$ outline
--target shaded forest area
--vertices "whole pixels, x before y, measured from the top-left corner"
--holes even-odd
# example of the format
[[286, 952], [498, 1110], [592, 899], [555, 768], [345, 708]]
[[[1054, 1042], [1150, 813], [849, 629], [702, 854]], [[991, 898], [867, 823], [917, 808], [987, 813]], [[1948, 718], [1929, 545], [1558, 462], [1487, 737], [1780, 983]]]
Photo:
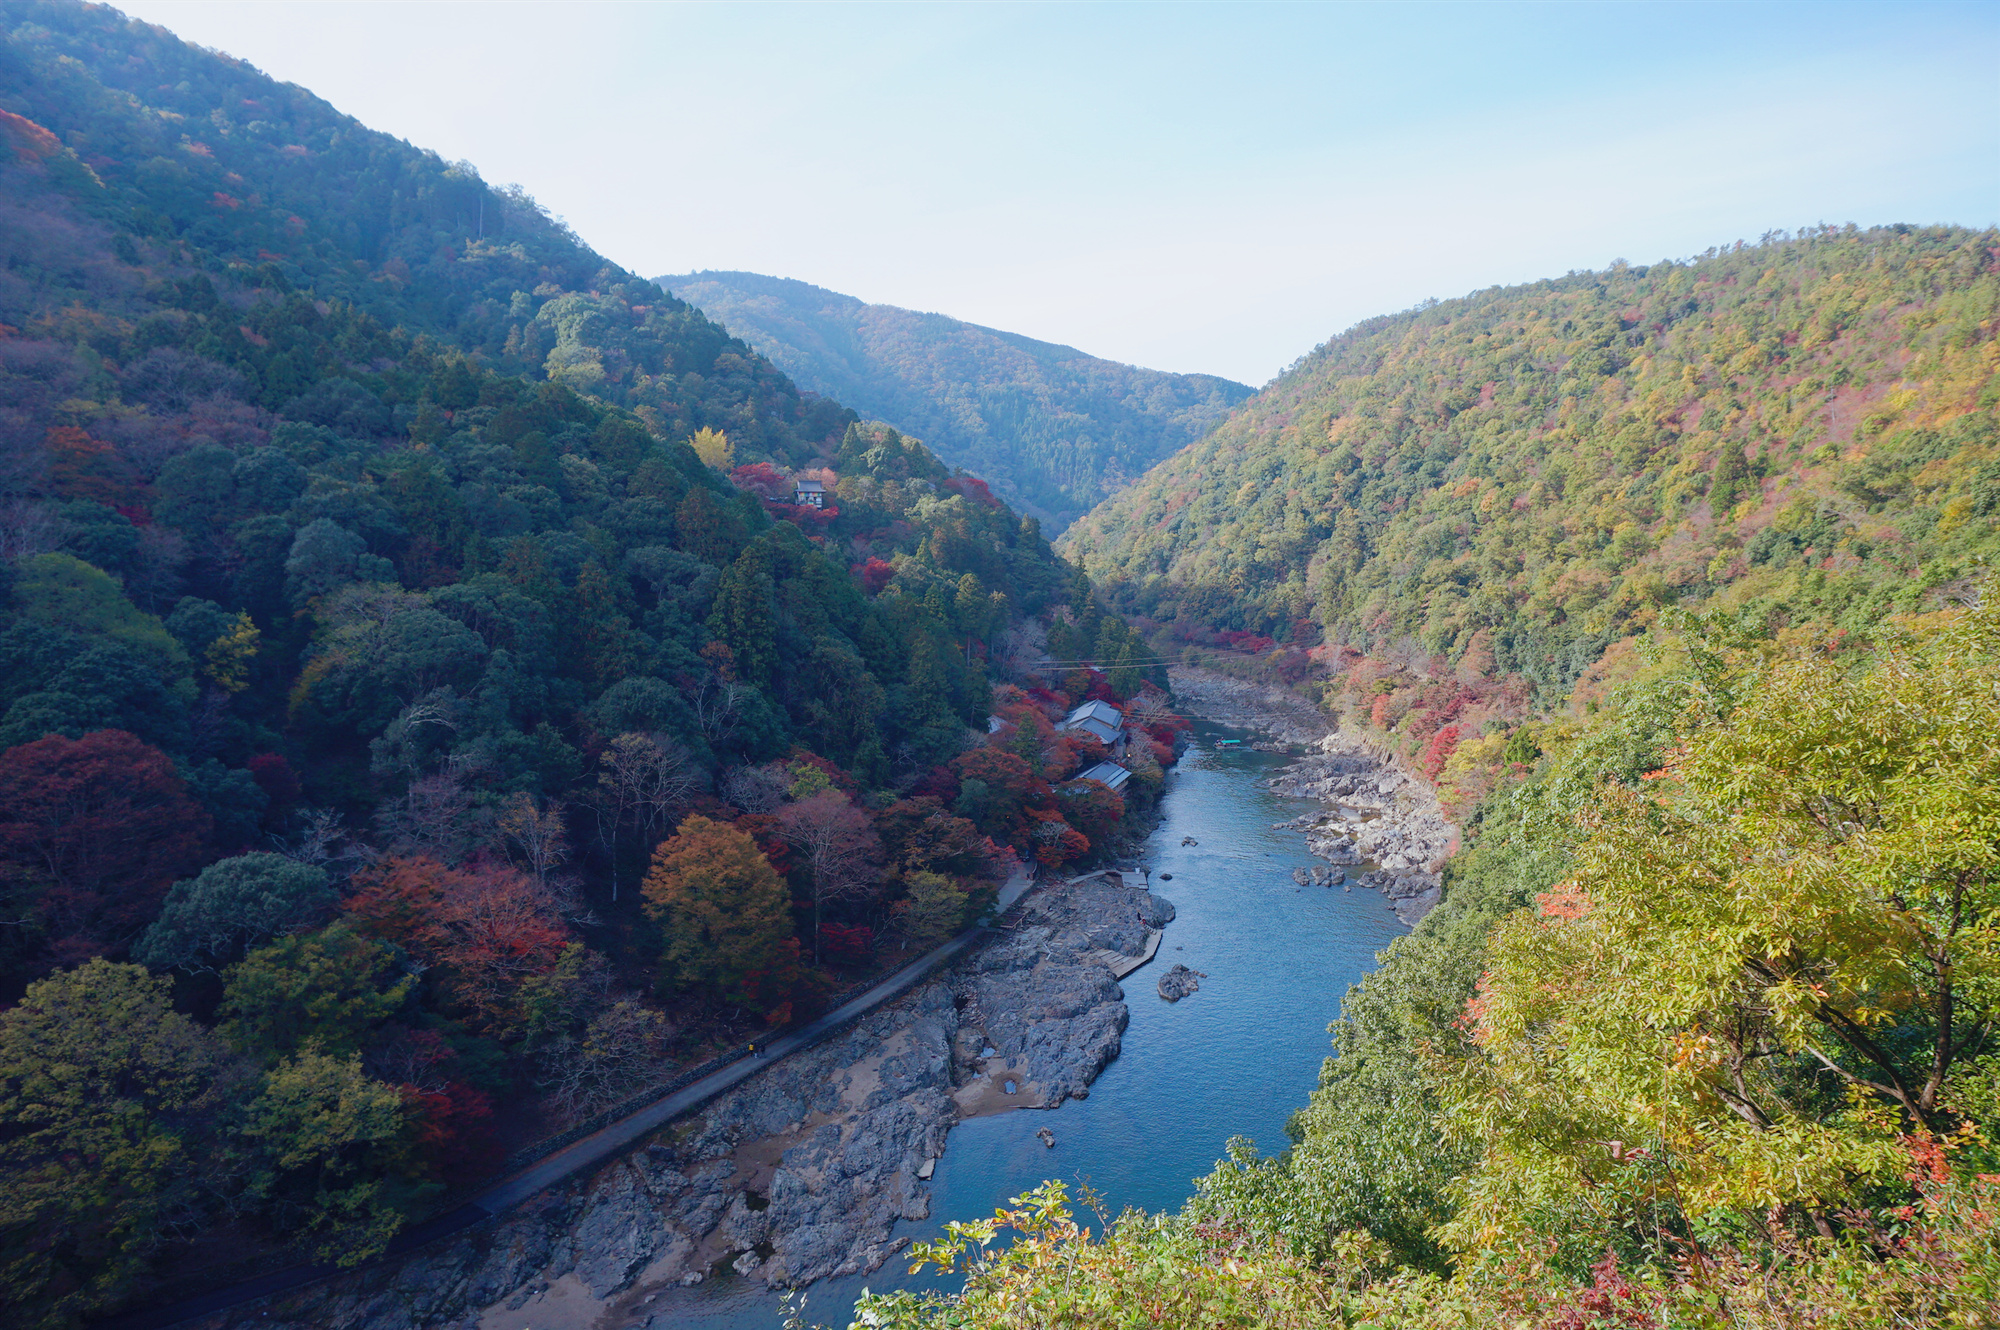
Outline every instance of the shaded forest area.
[[744, 337], [800, 383], [923, 437], [940, 456], [989, 480], [1001, 495], [1057, 532], [1165, 458], [1201, 436], [1253, 393], [1251, 388], [1216, 376], [1172, 374], [1106, 361], [1077, 350], [926, 313], [865, 302], [798, 281], [737, 272], [703, 272], [658, 278], [661, 285]]
[[[0, 1296], [15, 1323], [59, 1325], [249, 1255], [359, 1261], [520, 1144], [645, 1092], [718, 1046], [817, 1011], [836, 990], [965, 926], [1014, 866], [1089, 862], [1116, 852], [1157, 796], [1177, 729], [1131, 635], [1027, 520], [919, 444], [808, 393], [690, 307], [597, 256], [529, 199], [343, 117], [308, 93], [102, 8], [8, 3], [0, 83], [0, 1080]], [[1122, 792], [1075, 776], [1108, 754], [1058, 721], [1086, 697], [1122, 704], [1134, 743]], [[1049, 669], [1048, 637], [1106, 667]]]

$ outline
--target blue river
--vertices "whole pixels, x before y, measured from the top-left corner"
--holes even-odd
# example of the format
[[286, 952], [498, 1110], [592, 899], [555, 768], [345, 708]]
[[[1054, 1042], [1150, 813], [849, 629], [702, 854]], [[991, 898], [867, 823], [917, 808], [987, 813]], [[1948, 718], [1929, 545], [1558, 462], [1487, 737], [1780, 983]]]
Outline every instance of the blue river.
[[[1154, 961], [1123, 981], [1131, 1017], [1120, 1055], [1093, 1084], [1089, 1098], [1049, 1111], [1020, 1111], [963, 1122], [952, 1130], [932, 1182], [932, 1215], [895, 1231], [918, 1241], [936, 1237], [945, 1221], [980, 1218], [1048, 1178], [1089, 1184], [1114, 1213], [1128, 1206], [1154, 1211], [1178, 1209], [1236, 1135], [1249, 1137], [1267, 1154], [1284, 1148], [1286, 1119], [1305, 1103], [1330, 1048], [1328, 1028], [1348, 987], [1373, 968], [1375, 955], [1405, 931], [1377, 890], [1297, 886], [1291, 871], [1315, 864], [1298, 832], [1271, 827], [1318, 805], [1273, 795], [1258, 784], [1290, 759], [1245, 748], [1217, 748], [1216, 741], [1246, 734], [1198, 722], [1192, 744], [1170, 775], [1161, 824], [1143, 849], [1153, 888], [1178, 908]], [[776, 1296], [759, 1284], [726, 1275], [661, 1298], [659, 1324], [695, 1330], [776, 1330]], [[872, 1275], [823, 1281], [808, 1290], [807, 1320], [844, 1330], [862, 1288], [951, 1287], [957, 1281], [907, 1275], [908, 1261], [899, 1254]], [[1203, 973], [1199, 992], [1173, 1005], [1156, 996], [1157, 977], [1177, 961]], [[1050, 1129], [1058, 1144], [1048, 1149], [1034, 1133]]]

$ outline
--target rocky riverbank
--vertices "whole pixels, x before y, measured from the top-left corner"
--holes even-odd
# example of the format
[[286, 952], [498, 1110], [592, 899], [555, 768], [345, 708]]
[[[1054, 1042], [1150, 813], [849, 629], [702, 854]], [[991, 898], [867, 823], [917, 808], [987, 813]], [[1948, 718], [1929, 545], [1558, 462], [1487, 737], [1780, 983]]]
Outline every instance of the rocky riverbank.
[[395, 1267], [342, 1277], [270, 1304], [248, 1306], [208, 1324], [322, 1330], [516, 1330], [524, 1324], [547, 1330], [671, 1325], [686, 1288], [712, 1278], [751, 1279], [773, 1288], [799, 1286], [829, 1275], [874, 1271], [897, 1249], [893, 1225], [929, 1216], [928, 1180], [952, 1125], [968, 1117], [1020, 1108], [1051, 1108], [1078, 1097], [1118, 1053], [1128, 1011], [1114, 973], [1145, 953], [1150, 936], [1173, 918], [1173, 905], [1112, 872], [1030, 893], [1009, 915], [993, 939], [939, 976], [814, 1049], [789, 1057], [590, 1177], [557, 1188], [505, 1219]]
[[1338, 867], [1376, 865], [1342, 884], [1381, 889], [1403, 923], [1414, 925], [1439, 901], [1442, 864], [1456, 847], [1457, 836], [1428, 785], [1384, 764], [1367, 749], [1342, 750], [1342, 735], [1322, 739], [1322, 751], [1301, 760], [1267, 782], [1275, 794], [1324, 800], [1328, 808], [1279, 825], [1304, 832], [1310, 852]]
[[1288, 744], [1313, 747], [1336, 731], [1328, 717], [1306, 700], [1286, 690], [1244, 681], [1203, 669], [1177, 666], [1168, 669], [1172, 695], [1179, 710], [1223, 725], [1260, 731]]
[[1325, 715], [1293, 693], [1197, 669], [1177, 667], [1170, 671], [1174, 697], [1184, 709], [1224, 724], [1260, 730], [1284, 742], [1316, 750], [1267, 782], [1278, 795], [1323, 800], [1325, 809], [1279, 825], [1304, 832], [1310, 851], [1340, 869], [1370, 864], [1374, 867], [1358, 875], [1313, 876], [1311, 881], [1380, 889], [1402, 922], [1413, 925], [1439, 901], [1441, 865], [1457, 847], [1458, 837], [1427, 783], [1401, 770], [1378, 746], [1334, 728]]

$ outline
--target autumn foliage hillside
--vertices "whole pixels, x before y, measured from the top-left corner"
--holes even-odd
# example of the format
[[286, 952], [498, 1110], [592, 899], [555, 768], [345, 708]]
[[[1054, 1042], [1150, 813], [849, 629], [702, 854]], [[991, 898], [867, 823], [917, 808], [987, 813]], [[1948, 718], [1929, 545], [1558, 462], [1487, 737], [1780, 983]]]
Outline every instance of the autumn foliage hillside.
[[1237, 1142], [1179, 1212], [1078, 1223], [1081, 1196], [1056, 1182], [1012, 1200], [995, 1218], [956, 1223], [912, 1256], [959, 1273], [944, 1292], [902, 1291], [865, 1298], [856, 1323], [905, 1330], [957, 1327], [1235, 1326], [1404, 1330], [1803, 1330], [1995, 1326], [2000, 1298], [2000, 769], [2000, 611], [1988, 594], [1979, 606], [1892, 617], [1867, 636], [1693, 616], [1650, 636], [1645, 660], [1577, 724], [1550, 728], [1526, 778], [1491, 793], [1468, 825], [1469, 847], [1446, 866], [1444, 899], [1345, 996], [1318, 1086], [1279, 1142]]
[[2000, 395], [2000, 237], [1988, 231], [1903, 227], [1823, 229], [1710, 252], [1689, 261], [1629, 265], [1471, 295], [1364, 322], [1312, 352], [1207, 438], [1171, 459], [1074, 528], [1064, 545], [1125, 604], [1197, 640], [1205, 631], [1247, 631], [1308, 648], [1323, 637], [1370, 653], [1401, 644], [1457, 663], [1484, 632], [1494, 672], [1519, 674], [1558, 697], [1609, 643], [1646, 627], [1664, 604], [1773, 605], [1814, 619], [1867, 621], [1979, 566], [1997, 522], [1991, 454]]
[[[1076, 776], [1088, 753], [1051, 728], [1083, 696], [1128, 703], [1165, 722], [1125, 626], [1020, 515], [916, 442], [808, 394], [695, 312], [606, 262], [534, 207], [234, 62], [98, 7], [8, 3], [0, 15], [0, 777], [0, 1302], [8, 1324], [51, 1325], [307, 1257], [352, 1264], [537, 1141], [638, 1100], [720, 1048], [735, 1048], [970, 924], [1016, 865], [1088, 862], [1115, 852], [1161, 784], [1151, 750], [1121, 797]], [[1104, 644], [1107, 671], [1046, 669], [1050, 634]]]
[[1581, 715], [1634, 666], [1631, 642], [1672, 610], [1720, 611], [1773, 627], [1810, 622], [1864, 633], [1888, 614], [1931, 606], [1984, 571], [2000, 529], [2000, 235], [1957, 228], [1824, 228], [1709, 252], [1690, 261], [1631, 265], [1483, 292], [1364, 322], [1315, 350], [1205, 439], [1176, 455], [1066, 533], [1063, 545], [1127, 612], [1148, 620], [1155, 650], [1185, 651], [1309, 691], [1355, 729], [1374, 733], [1436, 781], [1461, 811], [1536, 755], [1523, 723], [1563, 707]]

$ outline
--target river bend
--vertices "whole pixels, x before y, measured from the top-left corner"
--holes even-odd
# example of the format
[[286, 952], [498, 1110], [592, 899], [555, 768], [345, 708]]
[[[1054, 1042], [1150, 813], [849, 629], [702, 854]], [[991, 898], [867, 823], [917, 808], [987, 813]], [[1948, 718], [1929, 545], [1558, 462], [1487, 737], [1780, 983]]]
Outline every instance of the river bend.
[[[1314, 1088], [1342, 995], [1373, 966], [1375, 954], [1405, 930], [1377, 890], [1298, 886], [1292, 870], [1317, 864], [1300, 833], [1271, 826], [1320, 807], [1317, 802], [1275, 796], [1259, 784], [1291, 759], [1243, 748], [1218, 748], [1215, 741], [1246, 733], [1197, 722], [1193, 743], [1171, 775], [1160, 826], [1144, 847], [1154, 889], [1178, 908], [1154, 961], [1123, 981], [1131, 1017], [1120, 1055], [1092, 1085], [1090, 1096], [1050, 1111], [1020, 1111], [966, 1121], [952, 1130], [933, 1179], [931, 1218], [899, 1226], [896, 1234], [920, 1241], [937, 1235], [945, 1221], [978, 1218], [1049, 1177], [1090, 1184], [1115, 1211], [1129, 1205], [1152, 1211], [1178, 1209], [1235, 1135], [1249, 1136], [1267, 1153], [1284, 1147], [1284, 1122]], [[772, 1330], [776, 1297], [759, 1283], [725, 1276], [671, 1295], [657, 1323], [694, 1330]], [[907, 1262], [898, 1256], [872, 1275], [823, 1281], [811, 1287], [808, 1320], [843, 1326], [861, 1288], [916, 1287], [934, 1281], [906, 1276]], [[1156, 996], [1156, 979], [1177, 961], [1203, 973], [1198, 992], [1173, 1005]], [[1046, 1127], [1057, 1139], [1051, 1150], [1035, 1134]]]

